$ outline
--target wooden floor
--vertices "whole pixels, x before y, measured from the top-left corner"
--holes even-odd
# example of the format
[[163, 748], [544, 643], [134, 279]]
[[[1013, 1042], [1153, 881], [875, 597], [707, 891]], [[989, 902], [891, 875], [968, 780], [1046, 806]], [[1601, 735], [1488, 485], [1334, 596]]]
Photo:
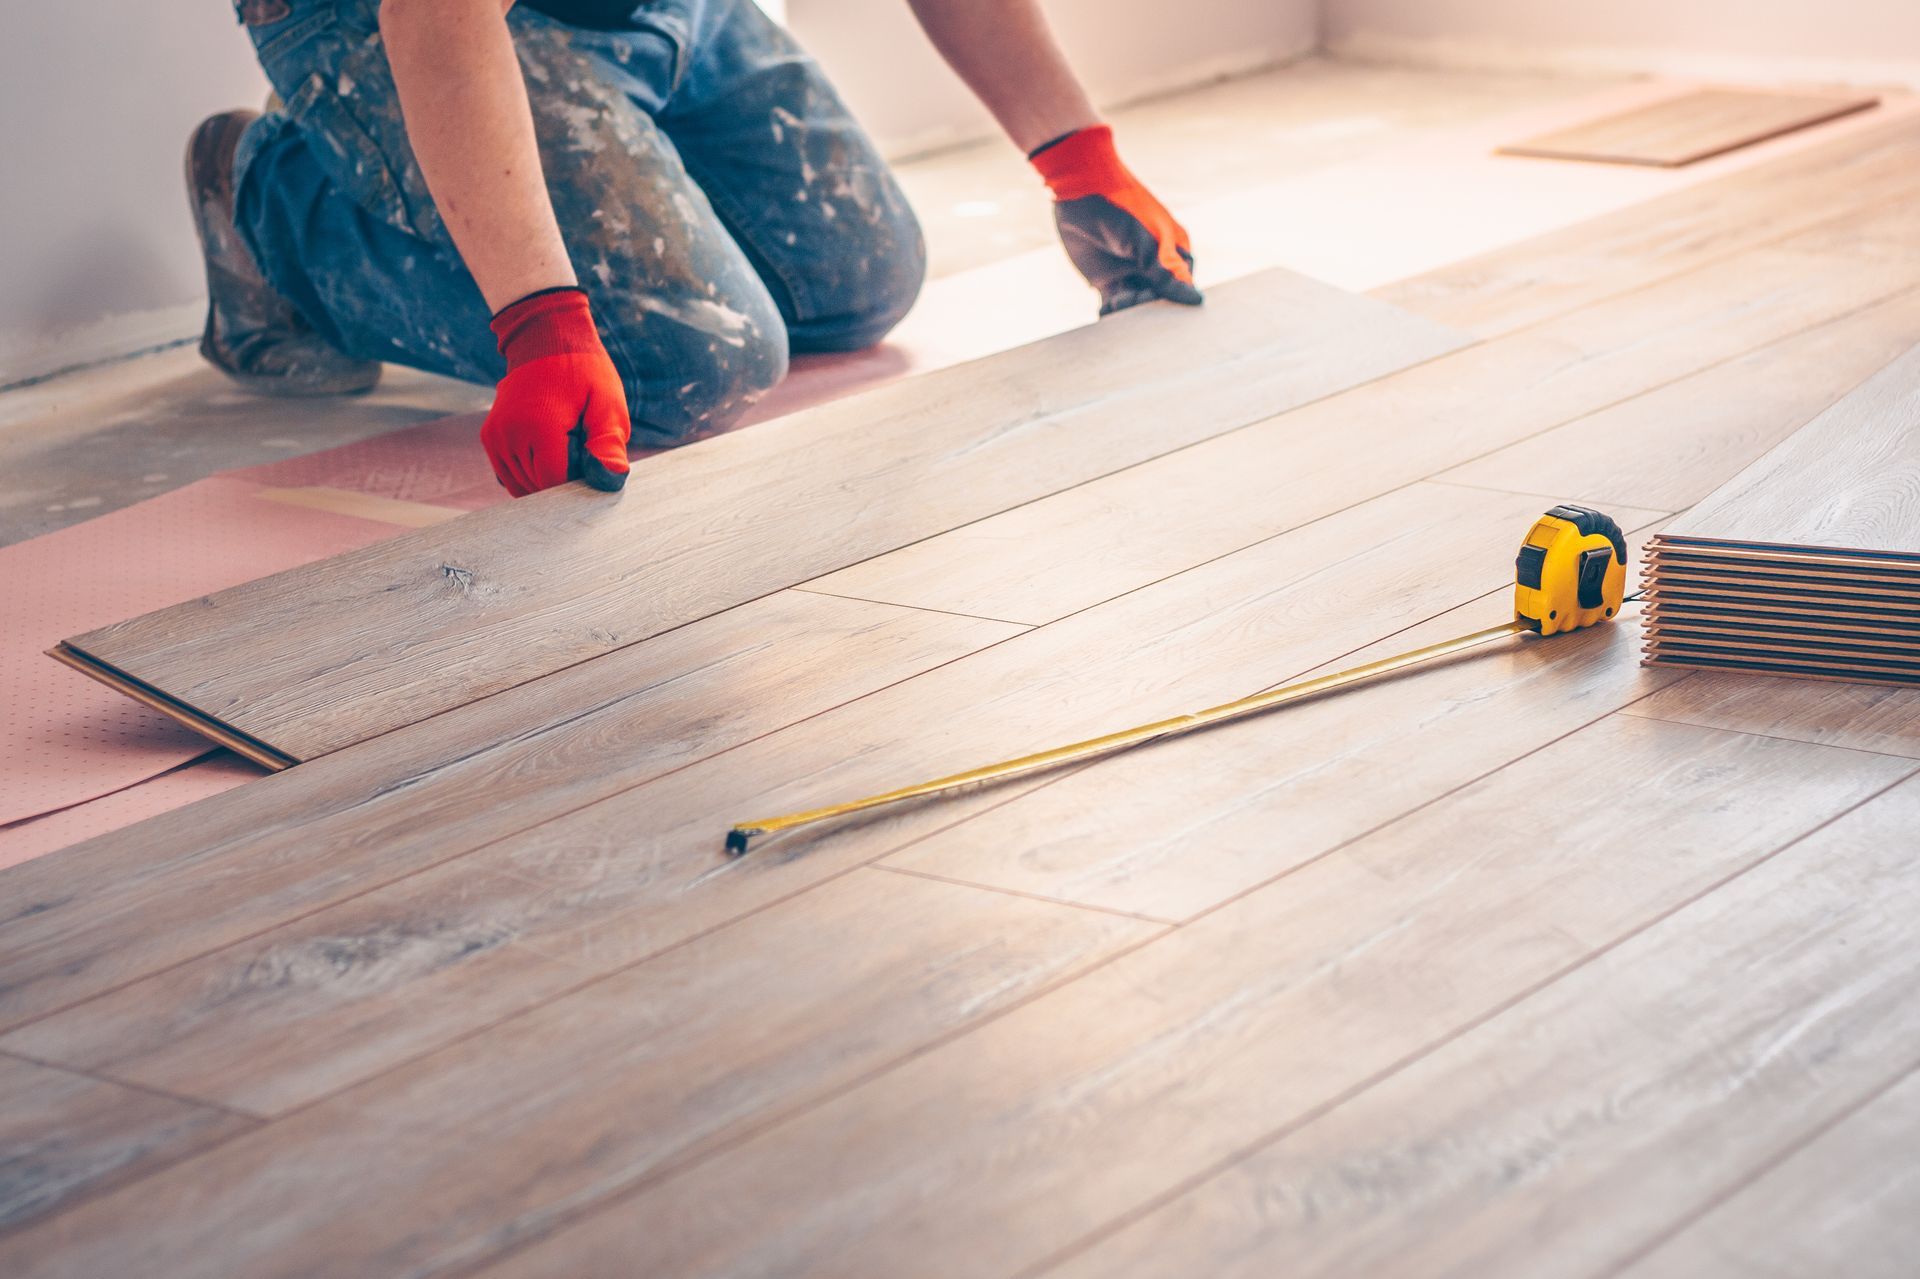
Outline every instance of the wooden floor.
[[[1570, 499], [1609, 508], [1638, 545], [1920, 338], [1920, 122], [1888, 122], [1376, 294], [1435, 342], [1275, 415], [1119, 458], [1071, 458], [1059, 488], [965, 514], [897, 549], [754, 597], [371, 733], [342, 732], [299, 767], [0, 876], [0, 1275], [144, 1276], [1907, 1275], [1920, 1248], [1920, 947], [1920, 693], [1643, 667], [1637, 621], [1497, 650], [1067, 772], [774, 841], [738, 863], [719, 856], [726, 825], [1207, 704], [1505, 620], [1515, 545], [1541, 507]], [[916, 461], [931, 494], [958, 456]]]

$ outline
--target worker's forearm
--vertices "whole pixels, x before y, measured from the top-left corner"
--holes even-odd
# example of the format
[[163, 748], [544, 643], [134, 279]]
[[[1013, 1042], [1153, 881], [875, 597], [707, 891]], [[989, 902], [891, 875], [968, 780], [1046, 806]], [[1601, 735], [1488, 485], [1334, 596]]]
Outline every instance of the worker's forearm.
[[936, 48], [985, 105], [1017, 146], [1028, 152], [1067, 133], [1097, 123], [1098, 116], [1056, 42], [1037, 0], [908, 0], [916, 16]]
[[500, 0], [382, 0], [379, 20], [411, 144], [440, 214], [491, 309], [496, 311], [537, 290], [576, 283], [546, 188], [524, 82]]

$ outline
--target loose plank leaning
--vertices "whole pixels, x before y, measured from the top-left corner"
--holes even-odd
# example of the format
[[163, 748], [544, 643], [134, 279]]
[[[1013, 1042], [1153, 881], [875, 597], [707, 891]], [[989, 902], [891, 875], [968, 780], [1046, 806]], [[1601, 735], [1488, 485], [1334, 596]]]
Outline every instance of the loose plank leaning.
[[192, 806], [0, 872], [0, 1027], [11, 1025], [422, 869], [1017, 634], [1018, 626], [783, 591]]

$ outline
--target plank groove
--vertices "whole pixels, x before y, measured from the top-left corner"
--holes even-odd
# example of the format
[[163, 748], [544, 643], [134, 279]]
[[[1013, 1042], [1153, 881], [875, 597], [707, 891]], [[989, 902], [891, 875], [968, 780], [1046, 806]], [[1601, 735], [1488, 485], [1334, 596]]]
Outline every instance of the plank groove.
[[1700, 672], [1624, 709], [1629, 714], [1871, 751], [1920, 758], [1920, 690], [1796, 681], [1784, 679]]
[[1845, 1274], [1851, 1279], [1908, 1279], [1920, 1250], [1920, 1161], [1913, 1156], [1920, 1143], [1920, 1073], [1912, 1072], [1747, 1185], [1621, 1272], [1623, 1279], [1798, 1279], [1803, 1276]]
[[0, 1240], [82, 1197], [135, 1180], [153, 1169], [253, 1126], [250, 1120], [231, 1113], [122, 1086], [0, 1053]]
[[945, 369], [648, 460], [617, 500], [569, 485], [71, 639], [67, 646], [297, 760], [306, 760], [534, 679], [856, 561], [1227, 431], [1462, 345], [1460, 336], [1381, 304], [1276, 270], [1213, 289], [1205, 309], [1146, 307], [972, 364]]

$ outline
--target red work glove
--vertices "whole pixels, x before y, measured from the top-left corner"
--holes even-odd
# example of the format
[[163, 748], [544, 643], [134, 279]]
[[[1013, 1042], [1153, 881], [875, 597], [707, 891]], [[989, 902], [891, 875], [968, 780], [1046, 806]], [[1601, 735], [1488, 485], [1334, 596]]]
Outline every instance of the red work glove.
[[500, 482], [516, 498], [578, 478], [603, 491], [619, 491], [626, 481], [629, 468], [627, 449], [631, 426], [623, 382], [598, 337], [584, 291], [573, 287], [539, 291], [501, 310], [490, 323], [508, 367], [479, 435]]
[[1054, 194], [1056, 223], [1068, 255], [1082, 275], [1101, 293], [1101, 316], [1148, 301], [1162, 298], [1187, 305], [1199, 305], [1203, 298], [1192, 282], [1193, 257], [1186, 231], [1124, 165], [1115, 151], [1110, 126], [1100, 125], [1072, 132], [1037, 149], [1028, 157]]

